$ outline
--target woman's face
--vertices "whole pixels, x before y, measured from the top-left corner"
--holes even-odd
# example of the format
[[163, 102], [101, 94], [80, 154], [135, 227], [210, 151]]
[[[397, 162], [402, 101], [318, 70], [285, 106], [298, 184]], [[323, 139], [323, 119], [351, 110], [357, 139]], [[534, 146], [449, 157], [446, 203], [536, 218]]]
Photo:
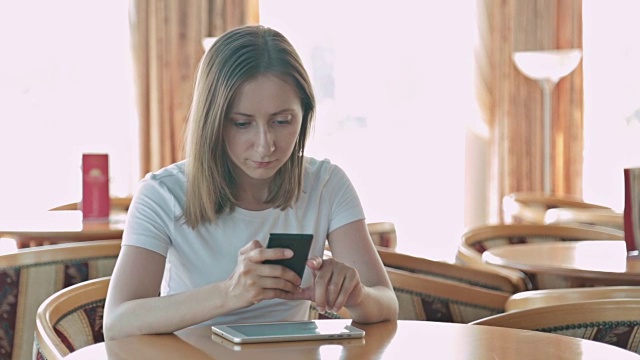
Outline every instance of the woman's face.
[[302, 111], [300, 98], [292, 85], [278, 77], [271, 75], [263, 75], [247, 82], [239, 88], [224, 125], [224, 137], [229, 158], [237, 178], [239, 182], [250, 182], [254, 180], [270, 180], [276, 172], [289, 158], [293, 150], [300, 130], [302, 119]]

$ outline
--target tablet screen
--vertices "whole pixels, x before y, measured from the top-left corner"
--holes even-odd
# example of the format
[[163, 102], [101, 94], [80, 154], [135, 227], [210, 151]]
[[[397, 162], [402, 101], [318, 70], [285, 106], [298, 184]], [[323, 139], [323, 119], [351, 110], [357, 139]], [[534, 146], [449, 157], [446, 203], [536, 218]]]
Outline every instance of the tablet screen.
[[355, 327], [350, 325], [351, 319], [327, 319], [325, 320], [319, 320], [288, 322], [242, 324], [222, 325], [212, 326], [212, 330], [217, 334], [237, 343], [260, 342], [326, 339], [359, 338], [364, 337], [364, 331]]
[[[258, 324], [244, 325], [229, 325], [228, 327], [248, 337], [273, 336], [290, 336], [302, 334], [317, 334], [321, 333], [318, 326], [315, 322], [294, 322], [288, 323], [283, 323]], [[342, 331], [347, 332], [343, 328]]]

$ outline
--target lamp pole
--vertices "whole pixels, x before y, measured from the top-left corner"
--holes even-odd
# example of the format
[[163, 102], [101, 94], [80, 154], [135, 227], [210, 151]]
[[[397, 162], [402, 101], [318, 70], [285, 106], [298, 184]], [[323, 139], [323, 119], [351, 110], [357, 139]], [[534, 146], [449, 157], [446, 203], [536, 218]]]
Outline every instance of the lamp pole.
[[513, 60], [516, 66], [523, 74], [529, 78], [537, 81], [541, 88], [543, 93], [543, 175], [543, 191], [545, 195], [550, 195], [554, 192], [551, 167], [552, 154], [551, 149], [552, 134], [551, 129], [552, 121], [551, 106], [553, 89], [560, 79], [573, 71], [578, 65], [582, 57], [582, 53], [581, 49], [563, 49], [559, 50], [523, 51], [512, 53]]
[[552, 115], [552, 110], [551, 106], [552, 98], [552, 93], [557, 81], [550, 79], [537, 80], [542, 89], [543, 97], [543, 191], [545, 195], [551, 195], [553, 192], [553, 187], [551, 167], [551, 138], [552, 136], [551, 131], [552, 123], [551, 119]]

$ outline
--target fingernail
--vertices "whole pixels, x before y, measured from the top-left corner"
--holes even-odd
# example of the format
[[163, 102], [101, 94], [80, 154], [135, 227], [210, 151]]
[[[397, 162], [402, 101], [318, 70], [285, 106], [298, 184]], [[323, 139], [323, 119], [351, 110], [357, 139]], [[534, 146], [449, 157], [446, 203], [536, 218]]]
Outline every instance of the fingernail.
[[292, 257], [294, 253], [293, 252], [292, 250], [288, 249], [286, 250], [285, 250], [284, 254], [286, 255], [284, 256], [291, 257]]
[[325, 308], [321, 307], [317, 307], [318, 312], [324, 314], [325, 312]]

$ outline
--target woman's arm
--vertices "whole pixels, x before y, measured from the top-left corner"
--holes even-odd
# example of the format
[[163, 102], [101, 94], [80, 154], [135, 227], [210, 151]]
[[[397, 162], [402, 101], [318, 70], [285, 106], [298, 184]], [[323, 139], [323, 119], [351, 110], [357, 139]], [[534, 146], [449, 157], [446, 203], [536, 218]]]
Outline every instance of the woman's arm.
[[266, 299], [284, 297], [286, 292], [298, 292], [300, 280], [294, 272], [281, 266], [260, 264], [267, 259], [275, 260], [293, 256], [282, 249], [264, 249], [258, 241], [252, 241], [238, 253], [238, 265], [228, 280], [177, 294], [159, 297], [159, 293], [165, 265], [165, 257], [153, 251], [135, 246], [123, 246], [112, 276], [105, 306], [104, 323], [105, 339], [113, 339], [142, 334], [170, 333], [211, 319], [234, 310], [252, 305]]
[[225, 301], [225, 293], [221, 283], [215, 284], [192, 291], [164, 297], [159, 297], [160, 287], [165, 265], [165, 257], [150, 250], [135, 246], [123, 246], [114, 271], [112, 275], [105, 307], [104, 322], [104, 332], [106, 340], [133, 335], [157, 333], [170, 333], [197, 323], [205, 321], [228, 311], [229, 302]]
[[358, 322], [367, 323], [397, 319], [398, 313], [398, 302], [383, 265], [371, 240], [364, 220], [359, 220], [340, 227], [329, 234], [328, 239], [333, 258], [322, 261], [318, 270], [317, 263], [309, 265], [317, 274], [316, 279], [314, 300], [319, 310], [327, 309], [336, 312], [343, 306], [347, 308], [353, 319]]

